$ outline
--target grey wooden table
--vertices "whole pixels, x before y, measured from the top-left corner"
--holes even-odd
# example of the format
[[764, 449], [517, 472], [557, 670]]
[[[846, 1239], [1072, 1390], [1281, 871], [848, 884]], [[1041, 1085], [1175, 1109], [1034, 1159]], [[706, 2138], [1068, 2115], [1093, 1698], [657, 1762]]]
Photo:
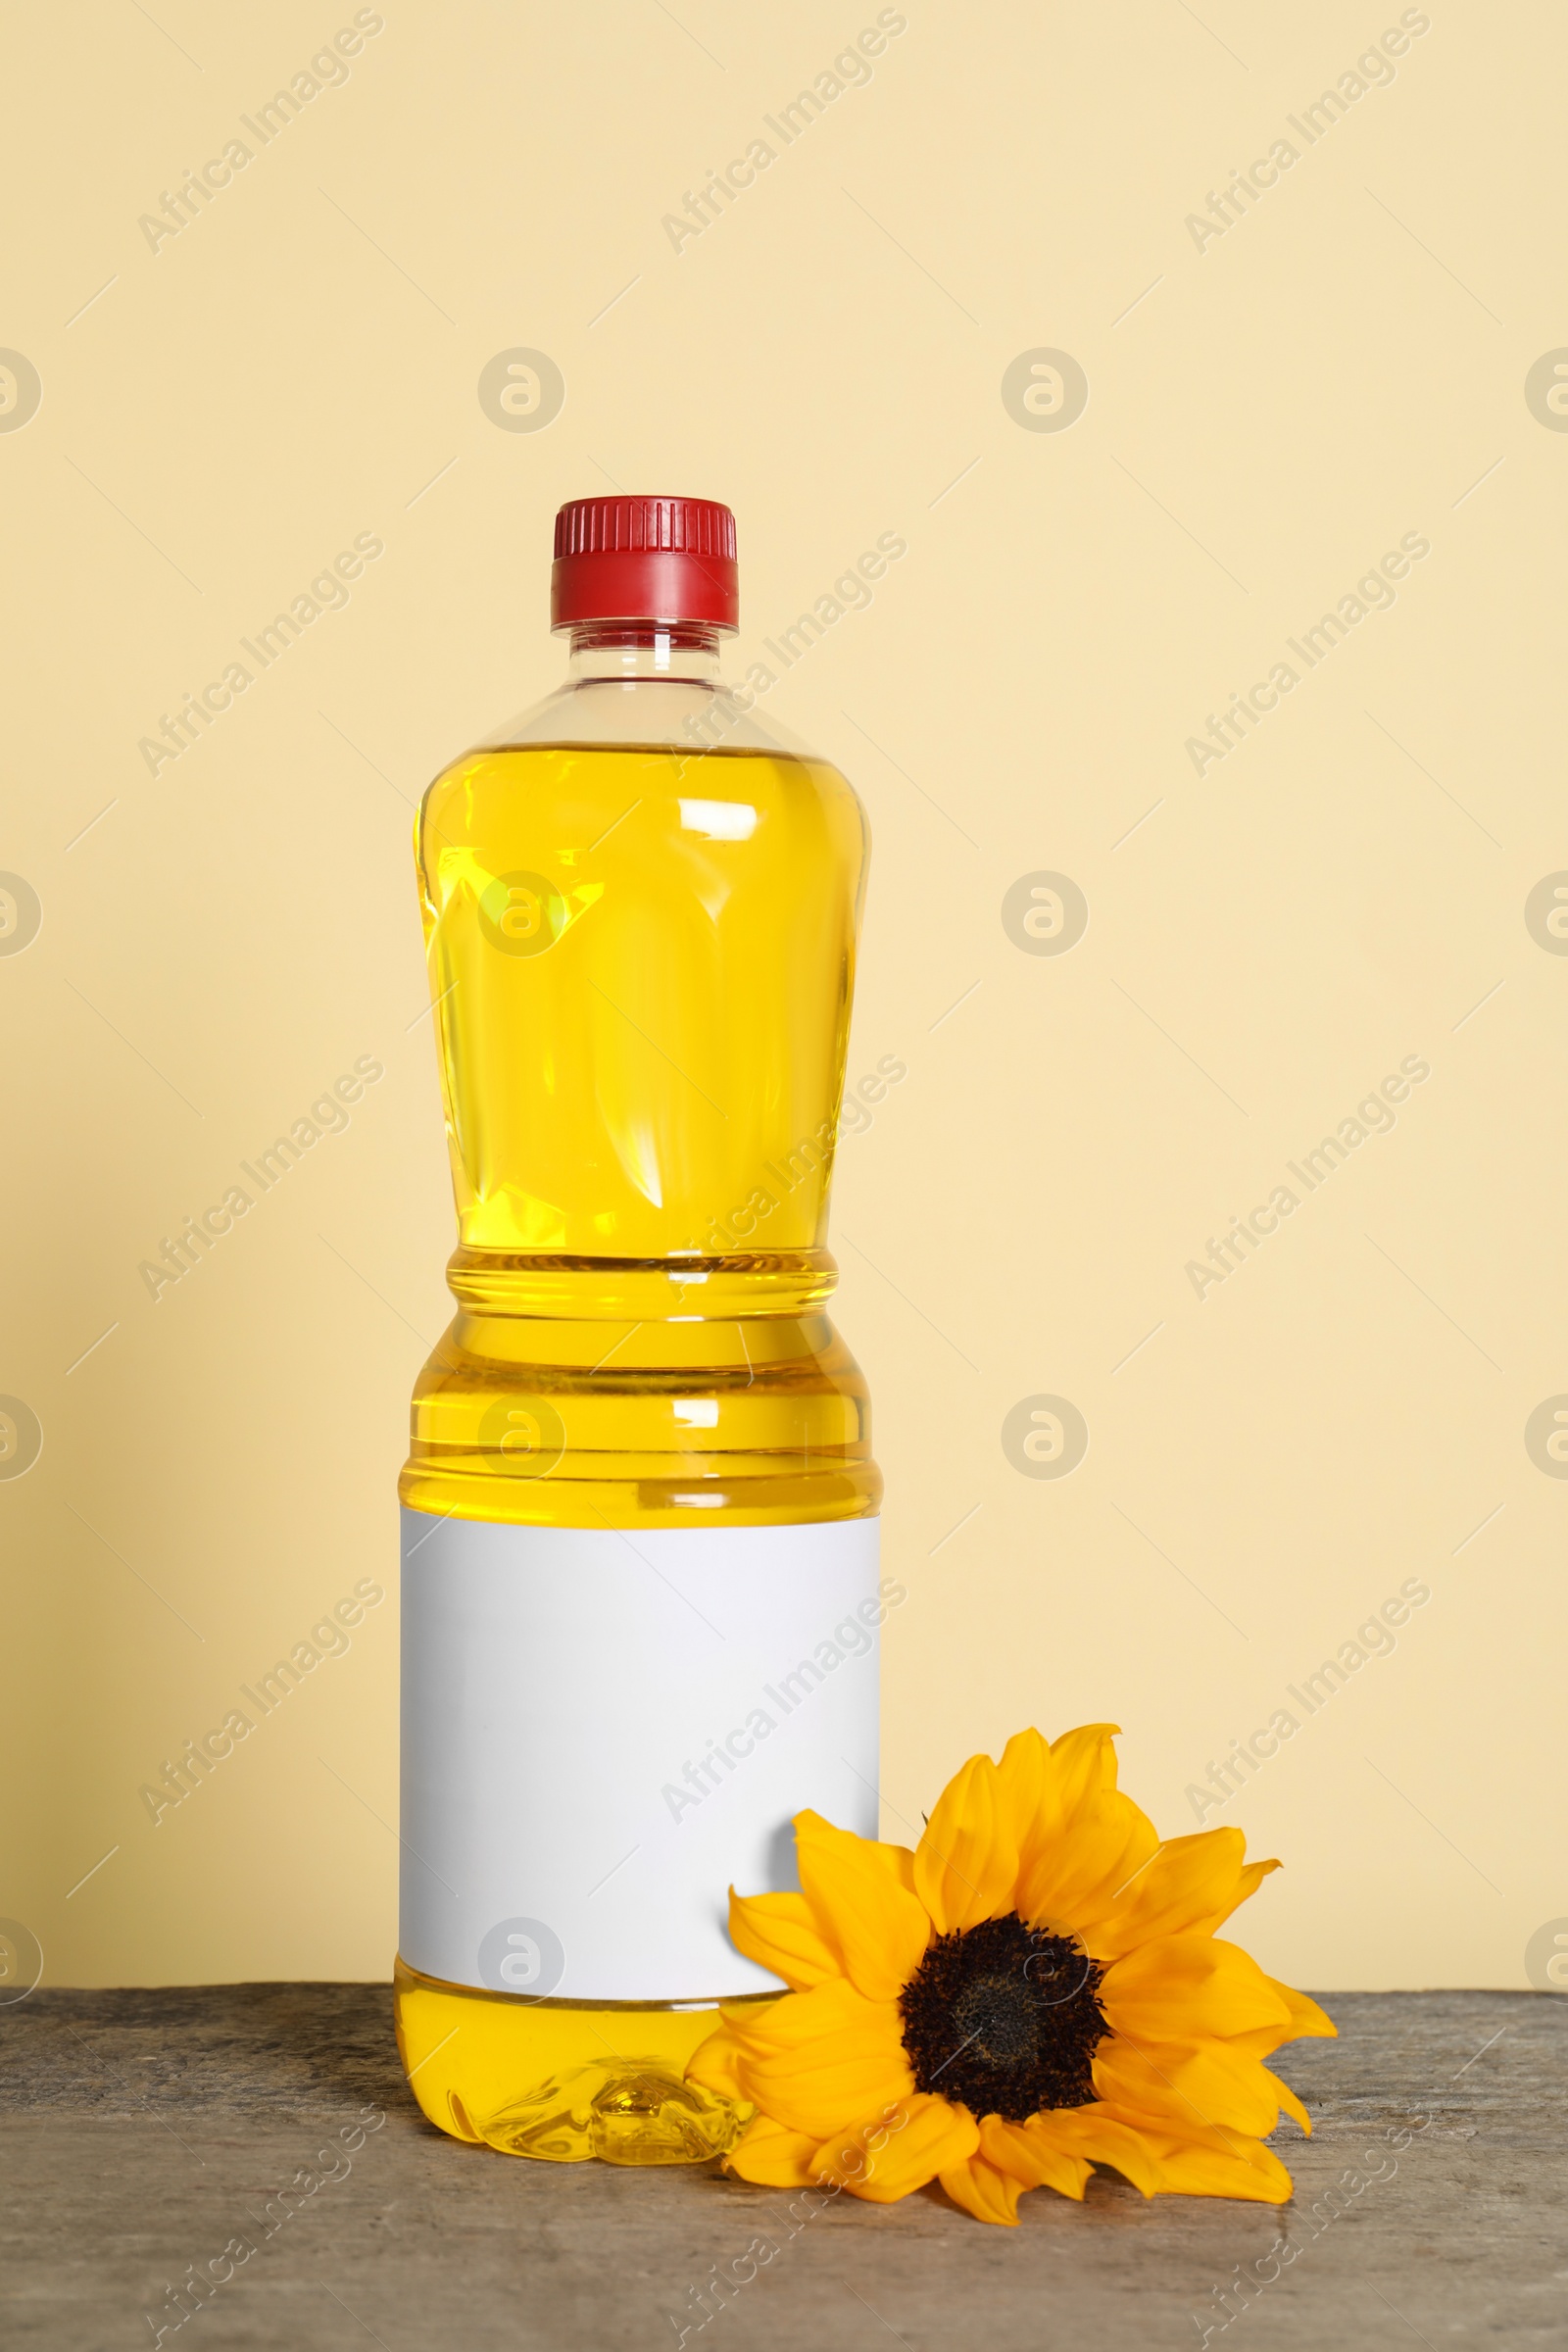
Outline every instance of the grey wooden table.
[[[44, 1991], [0, 2012], [4, 2344], [95, 2352], [163, 2345], [346, 2352], [374, 2340], [388, 2352], [568, 2352], [601, 2347], [760, 2347], [822, 2352], [901, 2341], [914, 2352], [1154, 2352], [1157, 2347], [1359, 2347], [1568, 2346], [1568, 2001], [1546, 1994], [1460, 1993], [1323, 1995], [1343, 2038], [1298, 2045], [1275, 2061], [1312, 2111], [1315, 2136], [1278, 2135], [1298, 2192], [1283, 2210], [1177, 2197], [1147, 2203], [1115, 2178], [1096, 2178], [1082, 2208], [1043, 2190], [1025, 2198], [1016, 2232], [975, 2225], [933, 2189], [887, 2209], [837, 2197], [793, 2215], [789, 2198], [695, 2167], [637, 2173], [519, 2162], [455, 2143], [426, 2126], [400, 2080], [385, 1986], [298, 1984], [121, 1991]], [[167, 2289], [214, 2266], [233, 2273], [183, 2325]]]

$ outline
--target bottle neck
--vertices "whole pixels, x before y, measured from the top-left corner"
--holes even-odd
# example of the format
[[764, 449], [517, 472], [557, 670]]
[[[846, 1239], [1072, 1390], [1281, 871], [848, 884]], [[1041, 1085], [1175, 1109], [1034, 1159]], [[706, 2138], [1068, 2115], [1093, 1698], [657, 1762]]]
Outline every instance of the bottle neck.
[[695, 623], [661, 624], [642, 620], [597, 621], [575, 625], [570, 631], [569, 681], [660, 679], [716, 684], [719, 680], [719, 630]]

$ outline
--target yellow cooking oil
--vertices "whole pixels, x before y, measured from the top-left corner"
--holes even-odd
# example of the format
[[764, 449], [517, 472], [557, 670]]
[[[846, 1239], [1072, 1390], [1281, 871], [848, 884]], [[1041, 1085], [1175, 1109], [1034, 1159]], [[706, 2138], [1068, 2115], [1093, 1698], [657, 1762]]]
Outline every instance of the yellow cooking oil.
[[[501, 741], [456, 760], [427, 791], [416, 824], [416, 855], [460, 1236], [448, 1272], [458, 1311], [416, 1387], [402, 1503], [430, 1520], [541, 1530], [637, 1531], [795, 1527], [873, 1516], [880, 1496], [863, 1377], [827, 1317], [837, 1271], [824, 1244], [868, 843], [862, 809], [845, 778], [818, 758], [705, 737], [658, 722], [653, 740]], [[399, 1959], [394, 1988], [400, 2056], [423, 2113], [444, 2132], [520, 2155], [633, 2165], [698, 2161], [731, 2145], [748, 2113], [682, 2081], [684, 2065], [733, 1991], [707, 1981], [653, 2000], [530, 1995], [537, 1956], [520, 1931], [502, 1984], [443, 1982]], [[520, 1801], [556, 1802], [547, 1787]]]

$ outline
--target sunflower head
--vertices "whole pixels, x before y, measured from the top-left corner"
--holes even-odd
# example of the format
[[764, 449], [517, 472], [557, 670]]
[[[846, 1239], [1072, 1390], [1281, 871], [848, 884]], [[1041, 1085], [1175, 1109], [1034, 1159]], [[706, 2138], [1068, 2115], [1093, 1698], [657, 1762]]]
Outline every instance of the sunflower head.
[[933, 2179], [978, 2219], [1013, 2223], [1021, 2190], [1047, 2184], [1080, 2199], [1095, 2162], [1114, 2167], [1144, 2192], [1186, 2191], [1283, 2202], [1291, 2178], [1262, 2140], [1285, 2110], [1309, 2131], [1305, 2108], [1262, 2061], [1287, 2039], [1336, 2032], [1318, 2005], [1269, 1977], [1216, 1931], [1277, 1863], [1246, 1863], [1241, 1833], [1225, 1828], [1164, 1841], [1116, 1784], [1115, 1726], [1091, 1724], [1051, 1742], [1029, 1730], [1010, 1740], [1000, 1762], [973, 1757], [947, 1788], [914, 1850], [856, 1838], [808, 1811], [795, 1821], [801, 1892], [730, 1897], [732, 1940], [792, 1988], [767, 2010], [734, 2009], [693, 2057], [690, 2077], [758, 2109], [728, 2163], [744, 2179], [780, 2186], [828, 2181], [873, 2201], [893, 2201]]
[[1022, 2123], [1041, 2111], [1082, 2107], [1093, 2101], [1092, 2055], [1108, 2029], [1097, 1992], [1104, 1969], [1069, 1938], [1031, 1927], [1013, 1912], [950, 1936], [935, 1936], [899, 1997], [902, 2036], [917, 2090], [939, 2093], [980, 2115], [993, 2111], [1008, 2122]]

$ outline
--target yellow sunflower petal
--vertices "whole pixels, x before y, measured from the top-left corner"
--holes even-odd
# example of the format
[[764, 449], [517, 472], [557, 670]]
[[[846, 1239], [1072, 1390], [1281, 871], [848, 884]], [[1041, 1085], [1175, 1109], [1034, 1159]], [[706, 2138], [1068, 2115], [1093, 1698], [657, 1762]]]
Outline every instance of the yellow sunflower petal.
[[1099, 1991], [1109, 2026], [1135, 2040], [1173, 2043], [1250, 2032], [1289, 2021], [1289, 2009], [1271, 1981], [1241, 1947], [1209, 1936], [1189, 1934], [1162, 1936], [1141, 1945], [1108, 1967]]
[[913, 1849], [896, 1843], [877, 1841], [870, 1849], [899, 1886], [911, 1893], [915, 1892]]
[[744, 2091], [763, 2113], [795, 2132], [815, 2132], [819, 2140], [858, 2118], [877, 2113], [913, 2093], [914, 2085], [902, 2040], [900, 2016], [895, 2003], [870, 2003], [844, 1979], [803, 1994], [784, 1996], [755, 2027], [736, 2034], [742, 2049], [735, 2069]]
[[913, 2079], [902, 2055], [862, 2049], [832, 2051], [824, 2049], [785, 2062], [752, 2063], [741, 2068], [741, 2083], [758, 2107], [789, 2130], [813, 2133], [823, 2139], [857, 2116], [876, 2112], [913, 2093]]
[[1116, 1786], [1117, 1760], [1113, 1742], [1121, 1728], [1112, 1724], [1088, 1724], [1062, 1735], [1050, 1744], [1057, 1819], [1067, 1828], [1083, 1806]]
[[1081, 2108], [1048, 2111], [1021, 2128], [1032, 2139], [1055, 2149], [1066, 2159], [1083, 2162], [1086, 2174], [1091, 2162], [1111, 2166], [1148, 2198], [1157, 2192], [1161, 2184], [1158, 2166], [1143, 2134], [1136, 2128], [1112, 2116], [1099, 2103]]
[[1265, 2080], [1281, 2110], [1291, 2116], [1307, 2135], [1311, 2135], [1312, 2126], [1309, 2114], [1300, 2098], [1281, 2078], [1265, 2067], [1262, 2071]]
[[859, 2110], [873, 2119], [858, 2128], [833, 2133], [818, 2149], [814, 2160], [820, 2173], [840, 2182], [849, 2192], [871, 2202], [892, 2203], [908, 2194], [940, 2174], [966, 2162], [978, 2147], [979, 2129], [969, 2112], [935, 2095], [911, 2091], [907, 2095]]
[[1147, 2136], [1160, 2168], [1162, 2187], [1168, 2192], [1218, 2196], [1278, 2204], [1288, 2201], [1294, 2188], [1290, 2174], [1274, 2153], [1250, 2137], [1209, 2132], [1198, 2138], [1151, 2132]]
[[1146, 2044], [1137, 2047], [1119, 2036], [1101, 2043], [1092, 2066], [1094, 2085], [1101, 2099], [1163, 2129], [1180, 2132], [1208, 2127], [1259, 2137], [1274, 2130], [1280, 2105], [1274, 2080], [1260, 2063], [1215, 2040], [1195, 2048]]
[[732, 1886], [729, 1896], [729, 1934], [737, 1949], [779, 1977], [795, 1991], [804, 1991], [845, 1973], [843, 1957], [828, 1940], [806, 1895], [792, 1892], [740, 1896]]
[[1113, 1725], [1094, 1723], [1064, 1735], [1051, 1746], [1047, 1805], [1020, 1871], [1018, 1909], [1034, 1924], [1066, 1933], [1079, 1916], [1098, 1916], [1106, 1898], [1132, 1880], [1160, 1846], [1157, 1833], [1143, 1811], [1117, 1789]]
[[843, 1968], [861, 1992], [872, 2000], [893, 2000], [917, 1968], [930, 1939], [931, 1924], [922, 1902], [904, 1887], [882, 1860], [878, 1844], [838, 1829], [809, 1810], [795, 1817], [798, 1865], [806, 1903], [843, 1956]]
[[1287, 2038], [1313, 2037], [1338, 2037], [1338, 2029], [1326, 2013], [1314, 2000], [1280, 1981], [1268, 1978], [1270, 1986], [1286, 2005], [1289, 2012]]
[[988, 1756], [971, 1757], [942, 1792], [913, 1857], [915, 1887], [939, 1935], [957, 1933], [1014, 1908], [1017, 1875], [1017, 1847], [997, 1765]]
[[817, 2144], [815, 2134], [793, 2132], [760, 2114], [751, 2124], [725, 2160], [729, 2169], [752, 2183], [780, 2187], [808, 2186], [817, 2176], [811, 2169]]
[[747, 2054], [764, 2056], [797, 2049], [817, 2038], [860, 2024], [871, 2006], [844, 1976], [838, 1976], [824, 1984], [798, 1993], [783, 1994], [763, 2006], [749, 2003], [721, 2004], [720, 2016]]
[[1065, 2148], [1044, 2128], [1051, 2119], [1041, 2116], [1015, 2126], [994, 2116], [984, 2119], [980, 2128], [980, 2154], [990, 2165], [1014, 2177], [1025, 2187], [1047, 2186], [1080, 2202], [1092, 2169], [1089, 2161]]
[[743, 2047], [733, 2030], [724, 2023], [702, 2042], [686, 2064], [685, 2079], [732, 2099], [747, 2098], [736, 2070]]
[[1123, 1885], [1108, 1888], [1080, 1907], [1078, 1922], [1089, 1949], [1098, 1958], [1114, 1959], [1153, 1938], [1190, 1932], [1211, 1935], [1278, 1863], [1245, 1864], [1245, 1840], [1239, 1829], [1218, 1829], [1165, 1841]]
[[1007, 1742], [998, 1768], [1002, 1809], [1018, 1849], [1021, 1869], [1027, 1866], [1038, 1843], [1052, 1825], [1055, 1814], [1054, 1778], [1049, 1744], [1039, 1730], [1029, 1729], [1014, 1735]]
[[981, 2222], [1017, 2227], [1017, 2203], [1026, 2183], [1010, 2172], [1001, 2171], [977, 2154], [961, 2165], [945, 2169], [937, 2176], [942, 2188], [953, 2201]]
[[1279, 1981], [1270, 1978], [1266, 1981], [1284, 2005], [1287, 2013], [1283, 2020], [1244, 2033], [1225, 2036], [1229, 2048], [1262, 2060], [1273, 2055], [1282, 2045], [1302, 2037], [1337, 2037], [1337, 2029], [1315, 2002]]
[[1070, 1832], [1044, 1842], [1026, 1878], [1021, 1878], [1019, 1910], [1033, 1923], [1056, 1933], [1078, 1933], [1078, 1921], [1093, 1916], [1141, 1871], [1158, 1850], [1159, 1838], [1152, 1822], [1124, 1794], [1112, 1790], [1079, 1813]]

